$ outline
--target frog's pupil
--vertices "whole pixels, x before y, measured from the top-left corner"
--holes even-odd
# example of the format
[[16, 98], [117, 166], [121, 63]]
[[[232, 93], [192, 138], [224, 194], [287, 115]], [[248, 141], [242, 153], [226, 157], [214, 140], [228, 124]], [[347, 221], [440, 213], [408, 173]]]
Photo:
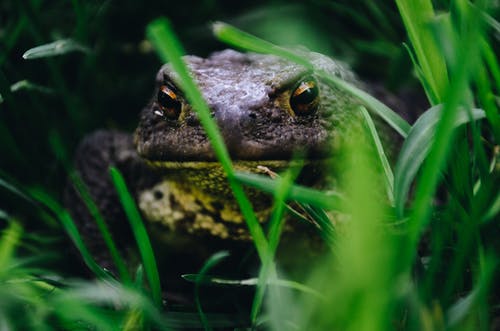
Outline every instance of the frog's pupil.
[[316, 86], [315, 85], [312, 87], [308, 87], [302, 91], [303, 92], [298, 95], [296, 95], [294, 99], [295, 103], [302, 104], [307, 104], [312, 102], [316, 98], [318, 94], [318, 90]]
[[315, 111], [317, 107], [318, 103], [318, 98], [319, 92], [317, 84], [314, 80], [307, 80], [300, 83], [298, 87], [294, 91], [290, 99], [290, 104], [292, 109], [296, 115], [304, 115], [309, 114]]
[[175, 119], [179, 116], [181, 109], [182, 105], [180, 101], [176, 97], [175, 93], [169, 89], [165, 86], [163, 86], [159, 89], [157, 99], [158, 99], [158, 103], [166, 117], [170, 119]]

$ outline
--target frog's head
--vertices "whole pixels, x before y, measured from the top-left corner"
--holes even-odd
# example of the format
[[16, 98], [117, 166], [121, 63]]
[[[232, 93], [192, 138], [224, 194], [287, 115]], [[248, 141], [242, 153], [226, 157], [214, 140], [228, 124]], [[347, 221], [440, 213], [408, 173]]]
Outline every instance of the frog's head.
[[[323, 83], [311, 72], [302, 66], [271, 55], [245, 54], [230, 50], [225, 50], [205, 59], [189, 55], [184, 58], [216, 121], [232, 159], [242, 161], [289, 160], [296, 151], [303, 151], [310, 158], [320, 158], [328, 154], [337, 138], [339, 125], [351, 117], [355, 108], [353, 99], [342, 92]], [[168, 64], [163, 66], [157, 74], [155, 91], [152, 100], [142, 112], [139, 125], [135, 132], [135, 142], [138, 152], [144, 159], [156, 163], [163, 163], [194, 161], [215, 161], [215, 155], [195, 112], [185, 97], [176, 74]], [[307, 52], [308, 59], [321, 69], [348, 80], [354, 80], [352, 73], [336, 62], [320, 54]]]

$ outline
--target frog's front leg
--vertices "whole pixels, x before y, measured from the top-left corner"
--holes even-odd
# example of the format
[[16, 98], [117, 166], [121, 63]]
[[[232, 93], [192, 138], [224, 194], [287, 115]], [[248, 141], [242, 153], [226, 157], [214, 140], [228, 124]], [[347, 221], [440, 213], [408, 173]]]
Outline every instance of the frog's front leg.
[[[88, 135], [79, 146], [75, 155], [75, 169], [111, 231], [114, 242], [118, 244], [120, 249], [124, 251], [132, 240], [131, 231], [116, 191], [111, 179], [109, 171], [110, 166], [118, 168], [124, 176], [129, 189], [133, 194], [143, 185], [146, 177], [142, 175], [149, 169], [136, 153], [131, 134], [115, 131], [101, 130]], [[96, 260], [98, 264], [110, 270], [115, 270], [110, 255], [95, 221], [95, 216], [91, 214], [88, 208], [75, 188], [74, 183], [67, 186], [65, 194], [65, 203], [77, 225], [85, 243]]]

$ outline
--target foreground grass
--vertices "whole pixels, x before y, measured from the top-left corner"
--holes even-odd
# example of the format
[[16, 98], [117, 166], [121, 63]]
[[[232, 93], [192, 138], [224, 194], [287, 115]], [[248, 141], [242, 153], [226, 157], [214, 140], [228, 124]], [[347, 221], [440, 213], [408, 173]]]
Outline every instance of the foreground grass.
[[[75, 282], [66, 280], [48, 270], [37, 268], [37, 260], [25, 260], [15, 257], [24, 236], [22, 224], [7, 212], [1, 212], [0, 218], [7, 224], [0, 241], [0, 325], [10, 329], [49, 330], [55, 328], [71, 329], [93, 327], [105, 330], [147, 328], [160, 329], [237, 327], [247, 324], [259, 329], [280, 330], [488, 330], [500, 303], [494, 292], [498, 271], [498, 215], [500, 207], [498, 189], [498, 157], [500, 72], [488, 31], [499, 24], [486, 14], [487, 3], [470, 4], [464, 1], [453, 1], [449, 12], [436, 15], [430, 2], [396, 1], [410, 38], [408, 49], [423, 88], [432, 106], [411, 126], [390, 109], [362, 91], [320, 71], [316, 74], [333, 86], [340, 87], [360, 98], [370, 113], [364, 112], [366, 123], [355, 136], [361, 137], [347, 145], [340, 161], [348, 171], [340, 184], [341, 196], [292, 185], [297, 169], [292, 169], [277, 180], [236, 173], [207, 107], [180, 58], [183, 52], [167, 21], [162, 19], [150, 23], [147, 33], [163, 60], [170, 61], [181, 77], [187, 97], [194, 106], [224, 168], [251, 233], [262, 264], [258, 278], [251, 280], [231, 280], [234, 287], [249, 283], [257, 288], [250, 316], [229, 316], [205, 313], [198, 300], [197, 312], [181, 313], [164, 310], [155, 262], [138, 213], [116, 168], [112, 175], [126, 209], [140, 249], [143, 265], [130, 276], [123, 270], [119, 281], [100, 268], [85, 247], [68, 213], [49, 194], [39, 189], [24, 190], [19, 186], [0, 179], [0, 186], [35, 209], [44, 217], [61, 223], [95, 275], [97, 281]], [[340, 228], [319, 227], [324, 238], [329, 238], [334, 254], [326, 258], [311, 274], [307, 284], [295, 284], [279, 277], [273, 262], [286, 204], [290, 200], [298, 201], [318, 224], [329, 224], [323, 209], [350, 215]], [[309, 67], [309, 63], [291, 50], [273, 45], [222, 23], [214, 25], [215, 35], [224, 42], [243, 49], [282, 56]], [[394, 168], [387, 163], [383, 149], [366, 147], [362, 142], [378, 143], [377, 132], [372, 129], [371, 117], [380, 117], [405, 139]], [[250, 202], [242, 190], [242, 185], [250, 185], [272, 193], [276, 201], [268, 234], [256, 221]], [[87, 49], [67, 42], [64, 49], [50, 44], [40, 49], [32, 49], [28, 56], [48, 56]], [[187, 278], [197, 282], [216, 282], [205, 277], [211, 266], [223, 258], [224, 254], [212, 258], [199, 274]], [[389, 199], [373, 198], [381, 182], [385, 183], [383, 190]], [[373, 177], [374, 164], [380, 165], [383, 173]], [[20, 320], [17, 310], [21, 306], [27, 318]], [[230, 286], [229, 280], [217, 280]]]

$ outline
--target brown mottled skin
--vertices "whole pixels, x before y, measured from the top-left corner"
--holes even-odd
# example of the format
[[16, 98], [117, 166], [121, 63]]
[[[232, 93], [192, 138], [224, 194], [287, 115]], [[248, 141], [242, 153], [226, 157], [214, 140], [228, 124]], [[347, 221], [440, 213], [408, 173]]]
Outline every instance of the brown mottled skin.
[[[196, 273], [208, 256], [221, 249], [231, 249], [237, 266], [243, 252], [251, 246], [247, 229], [235, 204], [222, 172], [216, 162], [213, 151], [195, 112], [184, 98], [177, 76], [168, 64], [158, 71], [153, 98], [143, 110], [135, 134], [105, 130], [93, 133], [86, 137], [76, 152], [76, 167], [112, 231], [113, 237], [125, 252], [135, 246], [130, 232], [130, 228], [111, 182], [108, 170], [110, 166], [116, 167], [122, 172], [148, 226], [160, 266], [165, 265], [171, 278], [179, 279], [181, 273]], [[219, 127], [229, 152], [237, 168], [256, 172], [256, 165], [264, 165], [275, 171], [283, 169], [286, 162], [298, 150], [305, 152], [311, 163], [304, 168], [304, 181], [310, 183], [317, 181], [321, 171], [313, 161], [325, 159], [343, 140], [342, 128], [357, 118], [358, 102], [343, 92], [317, 81], [319, 92], [317, 109], [305, 114], [297, 115], [290, 105], [291, 95], [302, 80], [315, 79], [313, 73], [298, 65], [270, 55], [244, 54], [227, 50], [202, 58], [188, 55], [184, 58], [206, 100]], [[78, 223], [84, 238], [99, 263], [113, 271], [113, 266], [93, 219], [74, 190], [69, 188], [66, 195], [67, 206]], [[281, 242], [291, 257], [308, 250], [319, 238], [302, 243], [294, 233], [304, 237], [317, 237], [313, 226], [290, 219]], [[355, 84], [354, 75], [342, 65], [320, 54], [304, 52], [310, 61], [319, 68]], [[168, 118], [162, 115], [158, 94], [163, 85], [174, 91], [182, 107], [178, 117]], [[254, 191], [250, 191], [260, 222], [265, 222], [269, 214], [272, 200]]]

